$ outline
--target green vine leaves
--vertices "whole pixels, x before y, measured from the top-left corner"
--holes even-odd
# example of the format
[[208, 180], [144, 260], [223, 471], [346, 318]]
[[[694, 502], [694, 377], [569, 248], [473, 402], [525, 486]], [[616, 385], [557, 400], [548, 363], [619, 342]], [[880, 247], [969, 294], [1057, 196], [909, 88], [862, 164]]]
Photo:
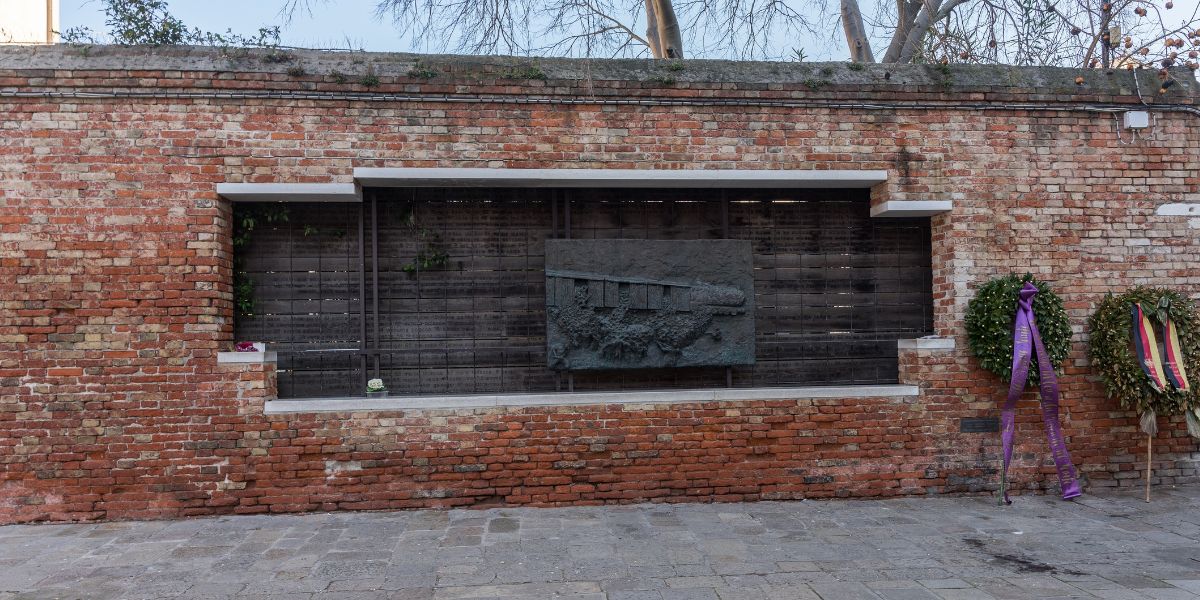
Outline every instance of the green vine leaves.
[[255, 306], [254, 296], [255, 284], [246, 271], [244, 256], [240, 251], [250, 243], [253, 233], [258, 226], [287, 222], [291, 211], [286, 206], [269, 204], [234, 204], [232, 217], [233, 225], [232, 243], [234, 248], [233, 271], [233, 286], [235, 314], [239, 316], [253, 314]]
[[[1027, 274], [1023, 277], [1011, 275], [990, 280], [981, 286], [967, 308], [965, 319], [969, 347], [982, 368], [999, 376], [1005, 381], [1009, 381], [1012, 375], [1013, 331], [1019, 292], [1026, 281], [1031, 281], [1039, 291], [1033, 302], [1036, 323], [1052, 365], [1057, 371], [1070, 350], [1071, 327], [1062, 300], [1050, 289], [1049, 285]], [[1030, 368], [1028, 383], [1037, 386], [1041, 380], [1037, 368]]]
[[[1197, 379], [1200, 375], [1200, 318], [1192, 301], [1176, 292], [1159, 288], [1137, 287], [1121, 295], [1107, 295], [1088, 322], [1091, 363], [1101, 376], [1108, 396], [1117, 398], [1122, 408], [1144, 414], [1148, 411], [1161, 415], [1176, 415], [1188, 410], [1200, 409], [1200, 397], [1197, 393]], [[1191, 390], [1182, 392], [1170, 387], [1161, 391], [1155, 389], [1137, 361], [1132, 339], [1131, 305], [1136, 302], [1143, 306], [1156, 326], [1161, 326], [1164, 310], [1177, 327], [1185, 368], [1192, 383]]]
[[416, 256], [407, 264], [402, 267], [403, 272], [413, 275], [419, 272], [445, 268], [449, 262], [449, 256], [439, 233], [423, 227], [417, 223], [415, 213], [410, 206], [402, 221], [420, 243]]
[[[245, 255], [254, 237], [256, 230], [287, 225], [306, 237], [319, 235], [336, 238], [345, 237], [346, 231], [304, 223], [294, 223], [288, 206], [279, 204], [234, 203], [232, 215], [234, 256], [233, 261], [233, 297], [236, 317], [252, 316], [256, 310], [255, 295], [255, 282], [247, 271]], [[421, 226], [410, 206], [398, 221], [418, 243], [415, 257], [401, 266], [402, 271], [412, 276], [422, 272], [444, 269], [450, 264], [450, 257], [440, 233]]]

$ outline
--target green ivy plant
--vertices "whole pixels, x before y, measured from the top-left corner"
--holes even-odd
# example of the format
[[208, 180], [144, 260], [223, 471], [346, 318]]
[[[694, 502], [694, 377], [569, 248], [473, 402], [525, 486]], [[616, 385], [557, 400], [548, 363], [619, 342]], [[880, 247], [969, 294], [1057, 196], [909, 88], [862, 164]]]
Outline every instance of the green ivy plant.
[[830, 81], [822, 79], [810, 78], [803, 79], [802, 84], [814, 91], [818, 91], [830, 85]]
[[414, 235], [421, 246], [418, 251], [416, 257], [402, 268], [405, 273], [414, 274], [419, 271], [426, 271], [444, 268], [449, 262], [449, 255], [446, 250], [441, 237], [437, 232], [419, 226], [416, 220], [414, 212], [410, 210], [403, 217], [404, 223]]
[[[981, 286], [967, 308], [965, 319], [969, 347], [983, 369], [996, 374], [1006, 381], [1011, 379], [1015, 318], [1019, 292], [1026, 282], [1032, 282], [1038, 290], [1033, 302], [1035, 321], [1052, 366], [1058, 371], [1070, 350], [1071, 329], [1069, 319], [1060, 297], [1052, 291], [1047, 283], [1026, 274], [1025, 276], [1010, 275], [990, 280]], [[1041, 381], [1037, 366], [1031, 366], [1028, 380], [1030, 384], [1036, 385]]]
[[[1088, 322], [1090, 341], [1090, 361], [1101, 376], [1108, 398], [1117, 397], [1122, 408], [1144, 414], [1148, 411], [1161, 415], [1176, 415], [1186, 410], [1200, 408], [1200, 397], [1197, 393], [1196, 381], [1200, 374], [1200, 318], [1192, 301], [1174, 291], [1158, 288], [1136, 287], [1123, 294], [1106, 296]], [[1132, 339], [1133, 331], [1131, 308], [1134, 302], [1139, 303], [1160, 326], [1167, 314], [1177, 328], [1186, 370], [1193, 383], [1191, 391], [1181, 392], [1171, 387], [1161, 391], [1155, 389], [1137, 361]]]
[[[235, 203], [233, 207], [233, 233], [232, 240], [234, 249], [233, 270], [233, 286], [235, 315], [239, 317], [255, 314], [255, 283], [246, 270], [244, 249], [251, 243], [255, 231], [264, 226], [289, 223], [290, 211], [284, 204]], [[411, 275], [421, 271], [428, 271], [445, 268], [449, 263], [450, 258], [440, 235], [436, 232], [420, 226], [417, 222], [414, 214], [411, 210], [403, 216], [403, 222], [418, 242], [419, 248], [415, 257], [400, 269]], [[339, 238], [346, 236], [345, 230], [325, 229], [309, 224], [302, 224], [302, 234], [306, 236], [326, 234]]]
[[430, 79], [437, 76], [438, 72], [432, 68], [417, 61], [407, 73], [408, 77], [419, 79]]
[[285, 205], [271, 204], [254, 204], [234, 203], [233, 208], [233, 232], [232, 241], [234, 249], [233, 270], [233, 285], [235, 314], [240, 316], [253, 314], [255, 306], [254, 295], [255, 285], [253, 280], [246, 271], [244, 253], [239, 251], [249, 245], [255, 230], [262, 225], [288, 222], [290, 212]]

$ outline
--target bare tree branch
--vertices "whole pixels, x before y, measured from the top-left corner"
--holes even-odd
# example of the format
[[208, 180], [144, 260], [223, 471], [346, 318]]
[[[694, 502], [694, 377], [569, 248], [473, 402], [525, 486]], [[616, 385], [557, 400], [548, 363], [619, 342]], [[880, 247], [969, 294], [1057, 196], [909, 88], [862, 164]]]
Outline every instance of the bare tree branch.
[[611, 16], [599, 8], [592, 2], [588, 0], [579, 0], [580, 5], [594, 15], [612, 24], [612, 29], [618, 30], [627, 34], [631, 40], [653, 49], [649, 41], [636, 33], [618, 19]]
[[934, 22], [938, 22], [947, 18], [955, 8], [968, 0], [946, 0], [938, 10], [933, 19]]
[[900, 53], [923, 4], [922, 0], [897, 0], [897, 8], [899, 13], [897, 17], [897, 25], [893, 32], [889, 46], [884, 55], [883, 62], [896, 62]]
[[[744, 59], [784, 58], [792, 55], [796, 46], [824, 45], [835, 55], [841, 47], [854, 61], [876, 61], [872, 46], [888, 45], [880, 60], [884, 62], [960, 61], [1087, 66], [1100, 52], [1109, 26], [1120, 26], [1121, 34], [1104, 55], [1129, 64], [1146, 64], [1176, 55], [1177, 63], [1193, 62], [1186, 49], [1164, 43], [1169, 39], [1191, 41], [1200, 23], [1195, 12], [1168, 26], [1169, 14], [1158, 0], [885, 0], [874, 4], [874, 15], [862, 15], [862, 0], [839, 0], [836, 8], [827, 0], [378, 0], [376, 16], [391, 19], [416, 45], [469, 52], [526, 54], [539, 53], [627, 56], [708, 56]], [[281, 0], [284, 21], [332, 0]], [[841, 27], [831, 27], [833, 20], [841, 18]]]
[[930, 27], [934, 23], [933, 14], [938, 10], [941, 0], [926, 0], [915, 19], [907, 34], [905, 41], [895, 61], [902, 63], [910, 62], [922, 43]]

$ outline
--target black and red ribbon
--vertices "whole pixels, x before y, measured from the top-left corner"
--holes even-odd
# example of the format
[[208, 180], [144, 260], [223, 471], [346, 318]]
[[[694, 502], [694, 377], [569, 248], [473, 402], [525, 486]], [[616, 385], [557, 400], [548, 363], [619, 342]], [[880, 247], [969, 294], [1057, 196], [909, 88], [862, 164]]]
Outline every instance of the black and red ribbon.
[[1190, 389], [1178, 334], [1178, 328], [1172, 321], [1167, 310], [1161, 310], [1158, 315], [1162, 325], [1163, 338], [1161, 348], [1155, 328], [1148, 314], [1138, 302], [1131, 305], [1134, 344], [1139, 364], [1149, 379], [1152, 387], [1157, 391], [1165, 391], [1169, 387], [1179, 391], [1186, 391]]

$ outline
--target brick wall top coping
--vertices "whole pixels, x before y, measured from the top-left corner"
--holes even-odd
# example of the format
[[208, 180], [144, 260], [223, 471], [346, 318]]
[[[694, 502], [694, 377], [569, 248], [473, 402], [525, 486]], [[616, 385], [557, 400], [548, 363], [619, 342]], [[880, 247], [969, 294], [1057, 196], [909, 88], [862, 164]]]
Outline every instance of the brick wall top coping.
[[1154, 70], [1137, 71], [989, 65], [918, 65], [723, 61], [690, 59], [681, 61], [622, 59], [538, 58], [252, 49], [176, 46], [54, 46], [0, 46], [0, 96], [24, 95], [49, 89], [94, 90], [171, 90], [191, 92], [237, 91], [245, 97], [271, 92], [372, 96], [404, 94], [629, 97], [658, 99], [751, 98], [759, 100], [807, 98], [849, 100], [888, 99], [968, 101], [999, 104], [1017, 102], [1147, 104], [1156, 109], [1183, 110], [1200, 115], [1200, 84], [1185, 68], [1171, 71], [1176, 84], [1165, 95], [1158, 95], [1160, 82]]

